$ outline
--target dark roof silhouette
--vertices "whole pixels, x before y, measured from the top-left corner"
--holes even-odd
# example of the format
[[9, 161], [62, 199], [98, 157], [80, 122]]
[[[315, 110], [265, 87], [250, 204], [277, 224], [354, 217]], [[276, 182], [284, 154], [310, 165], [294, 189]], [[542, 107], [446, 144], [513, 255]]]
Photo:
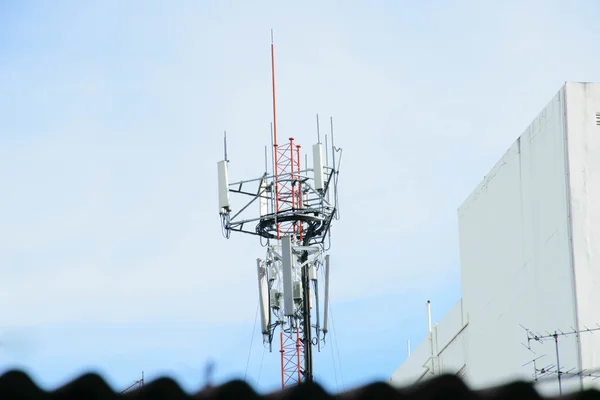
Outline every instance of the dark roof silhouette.
[[[40, 399], [65, 400], [83, 399], [87, 400], [138, 399], [156, 400], [161, 399], [177, 400], [190, 399], [218, 400], [225, 399], [270, 399], [274, 400], [331, 399], [349, 400], [376, 399], [384, 400], [401, 399], [405, 400], [418, 399], [467, 399], [472, 400], [483, 399], [512, 399], [535, 400], [541, 398], [532, 385], [524, 382], [515, 382], [501, 386], [477, 391], [470, 390], [458, 377], [451, 375], [440, 376], [422, 383], [398, 389], [394, 388], [386, 383], [378, 382], [335, 395], [328, 394], [318, 384], [303, 384], [264, 395], [258, 395], [249, 385], [242, 381], [233, 381], [217, 386], [205, 388], [197, 393], [191, 395], [184, 392], [176, 382], [168, 378], [160, 378], [132, 391], [122, 394], [115, 392], [98, 374], [86, 374], [53, 391], [43, 391], [22, 371], [10, 371], [0, 377], [0, 399], [36, 400]], [[554, 399], [600, 399], [600, 391], [589, 390], [562, 396]]]

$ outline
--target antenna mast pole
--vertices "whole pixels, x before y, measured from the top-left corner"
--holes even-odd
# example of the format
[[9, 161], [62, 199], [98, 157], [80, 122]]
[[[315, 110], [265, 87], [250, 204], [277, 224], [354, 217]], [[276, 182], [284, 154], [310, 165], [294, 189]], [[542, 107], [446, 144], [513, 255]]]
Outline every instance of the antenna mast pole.
[[[310, 282], [308, 258], [308, 251], [303, 251], [300, 259], [302, 264], [306, 264], [302, 268], [301, 277], [302, 281], [303, 301], [302, 313], [303, 321], [304, 345], [304, 369], [303, 373], [305, 382], [312, 382], [313, 378], [312, 361], [312, 343], [310, 305]], [[308, 234], [305, 238], [306, 244], [308, 244]]]
[[[273, 143], [274, 165], [274, 172], [273, 170], [275, 189], [275, 213], [280, 212], [279, 201], [279, 181], [278, 176], [279, 166], [279, 162], [277, 135], [276, 101], [275, 71], [274, 45], [273, 30], [271, 30], [271, 72], [272, 94], [273, 122], [273, 132], [272, 136]], [[277, 239], [280, 240], [280, 227], [278, 223], [276, 224], [277, 230]]]
[[[302, 306], [300, 315], [290, 317], [288, 325], [282, 324], [281, 329], [280, 342], [282, 387], [286, 386], [286, 382], [293, 381], [300, 382], [304, 374], [305, 381], [309, 375], [312, 379], [312, 364], [310, 334], [310, 315], [309, 294], [310, 282], [304, 266], [301, 271]], [[300, 209], [302, 200], [301, 184], [297, 180], [300, 176], [300, 146], [294, 144], [294, 138], [290, 137], [288, 142], [280, 147], [277, 140], [276, 89], [274, 45], [273, 31], [271, 29], [271, 74], [273, 117], [273, 146], [275, 165], [274, 177], [275, 195], [275, 215]], [[303, 242], [303, 225], [302, 221], [286, 222], [280, 222], [276, 219], [276, 238], [279, 242], [283, 236], [291, 235], [297, 237], [299, 241]], [[303, 253], [300, 259], [306, 261], [309, 257]], [[301, 369], [304, 360], [304, 373]], [[308, 313], [308, 324], [305, 318]], [[288, 296], [287, 300], [292, 301]]]

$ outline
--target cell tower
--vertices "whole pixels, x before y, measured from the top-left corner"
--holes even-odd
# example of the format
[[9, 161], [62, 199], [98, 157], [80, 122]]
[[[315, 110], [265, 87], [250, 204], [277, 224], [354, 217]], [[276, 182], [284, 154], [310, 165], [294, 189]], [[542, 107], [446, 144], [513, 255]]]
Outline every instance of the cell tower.
[[[319, 118], [317, 114], [317, 143], [312, 146], [312, 168], [308, 168], [308, 157], [305, 156], [305, 166], [301, 162], [301, 147], [292, 137], [280, 143], [278, 135], [277, 126], [273, 32], [271, 30], [271, 66], [273, 118], [271, 125], [271, 152], [272, 172], [268, 171], [268, 152], [265, 146], [265, 171], [261, 177], [234, 183], [229, 183], [226, 133], [224, 139], [225, 159], [218, 162], [219, 208], [225, 238], [229, 238], [232, 231], [240, 232], [259, 236], [261, 244], [266, 248], [266, 257], [257, 259], [258, 287], [263, 341], [272, 352], [273, 340], [279, 330], [282, 387], [313, 380], [312, 361], [312, 346], [316, 346], [319, 352], [324, 343], [328, 328], [330, 256], [325, 254], [331, 248], [330, 227], [333, 220], [338, 218], [337, 186], [342, 150], [335, 147], [333, 135], [333, 120], [330, 118], [330, 148], [326, 134], [324, 146], [320, 141]], [[230, 195], [245, 199], [234, 215], [230, 201]], [[323, 292], [323, 320], [321, 316], [319, 289]], [[248, 211], [253, 203], [258, 215]], [[324, 284], [319, 288], [320, 280]]]

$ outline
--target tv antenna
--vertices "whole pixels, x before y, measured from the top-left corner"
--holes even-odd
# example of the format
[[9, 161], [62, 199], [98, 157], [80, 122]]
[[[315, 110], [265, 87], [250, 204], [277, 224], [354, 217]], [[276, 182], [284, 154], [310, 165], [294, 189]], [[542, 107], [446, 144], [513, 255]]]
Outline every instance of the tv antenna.
[[546, 355], [539, 356], [524, 365], [525, 366], [532, 363], [534, 368], [534, 380], [537, 381], [541, 377], [545, 377], [556, 376], [560, 396], [562, 393], [562, 380], [566, 378], [572, 378], [577, 377], [582, 378], [590, 378], [594, 380], [600, 378], [600, 369], [585, 369], [577, 372], [575, 367], [566, 371], [560, 363], [559, 344], [559, 337], [565, 337], [574, 336], [578, 337], [582, 334], [594, 334], [594, 332], [600, 331], [600, 325], [596, 324], [598, 326], [591, 328], [584, 326], [584, 329], [577, 330], [571, 327], [570, 331], [564, 332], [561, 330], [555, 330], [554, 333], [549, 332], [541, 333], [532, 331], [522, 325], [519, 325], [527, 332], [527, 345], [520, 343], [533, 353], [536, 354], [531, 347], [532, 342], [543, 344], [549, 341], [554, 342], [556, 364], [551, 364], [538, 368], [536, 362]]
[[[302, 164], [301, 147], [292, 137], [281, 142], [277, 126], [274, 44], [271, 29], [271, 77], [272, 93], [271, 160], [272, 171], [268, 171], [268, 153], [265, 147], [265, 171], [260, 177], [233, 183], [229, 182], [227, 143], [224, 137], [224, 160], [218, 162], [219, 209], [224, 237], [229, 238], [232, 231], [259, 236], [261, 244], [266, 247], [266, 257], [257, 259], [258, 287], [263, 342], [272, 350], [273, 340], [279, 327], [282, 387], [313, 380], [313, 345], [319, 352], [324, 344], [328, 329], [330, 254], [325, 254], [331, 246], [330, 229], [333, 220], [339, 218], [337, 184], [343, 149], [335, 147], [332, 117], [330, 120], [330, 148], [325, 134], [325, 146], [320, 142], [321, 134], [317, 115], [317, 143], [312, 146], [312, 167], [308, 167], [308, 159]], [[229, 195], [244, 199], [244, 205], [234, 212]], [[249, 208], [253, 204], [257, 214], [251, 212]], [[321, 292], [324, 302], [321, 314]]]
[[130, 391], [138, 389], [144, 386], [144, 373], [142, 370], [141, 379], [137, 380], [129, 386], [120, 392], [120, 394], [123, 394]]

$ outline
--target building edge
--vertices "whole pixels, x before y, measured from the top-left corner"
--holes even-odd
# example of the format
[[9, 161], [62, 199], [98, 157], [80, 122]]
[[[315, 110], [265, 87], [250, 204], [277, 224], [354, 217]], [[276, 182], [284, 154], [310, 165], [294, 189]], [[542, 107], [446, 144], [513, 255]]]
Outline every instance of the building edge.
[[[572, 209], [571, 178], [571, 165], [569, 156], [568, 99], [568, 89], [569, 83], [566, 81], [561, 90], [562, 95], [563, 119], [564, 160], [565, 164], [566, 195], [567, 217], [568, 224], [567, 229], [569, 244], [570, 275], [571, 279], [574, 309], [574, 319], [575, 327], [579, 328], [579, 313], [577, 289], [576, 278], [574, 249], [573, 248], [573, 228]], [[576, 336], [577, 362], [577, 366], [578, 370], [582, 370], [583, 364], [581, 342], [579, 335]], [[583, 387], [583, 381], [580, 376], [579, 381], [580, 390]]]

